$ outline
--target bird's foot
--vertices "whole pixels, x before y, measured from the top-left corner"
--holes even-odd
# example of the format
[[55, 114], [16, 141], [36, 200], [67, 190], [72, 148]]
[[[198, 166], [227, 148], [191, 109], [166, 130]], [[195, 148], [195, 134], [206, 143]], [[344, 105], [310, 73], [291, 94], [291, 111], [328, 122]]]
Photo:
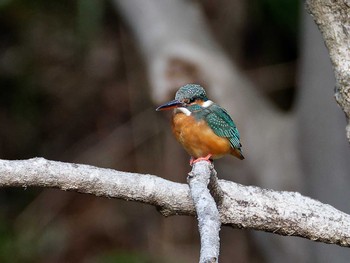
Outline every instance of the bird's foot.
[[200, 157], [195, 159], [194, 157], [191, 157], [190, 161], [190, 165], [193, 166], [193, 164], [197, 163], [196, 162], [204, 160], [209, 162], [211, 163], [214, 161], [211, 159], [212, 155], [210, 154], [208, 154], [208, 155], [204, 157]]

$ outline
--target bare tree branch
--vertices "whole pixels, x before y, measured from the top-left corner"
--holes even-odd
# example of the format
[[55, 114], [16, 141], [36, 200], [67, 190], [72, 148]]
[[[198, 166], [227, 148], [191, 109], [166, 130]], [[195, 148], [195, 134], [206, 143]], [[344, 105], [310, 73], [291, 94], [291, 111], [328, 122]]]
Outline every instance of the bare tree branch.
[[336, 80], [336, 84], [335, 97], [338, 103], [344, 111], [348, 121], [348, 124], [346, 128], [347, 136], [350, 143], [350, 3], [347, 1], [334, 1], [328, 0], [324, 1], [316, 0], [307, 0], [306, 5], [307, 9], [313, 17], [323, 36], [326, 45], [328, 49], [333, 66]]
[[63, 190], [70, 190], [111, 198], [117, 198], [129, 201], [138, 201], [156, 206], [163, 215], [167, 216], [176, 214], [195, 215], [195, 211], [193, 203], [191, 199], [188, 186], [183, 184], [168, 181], [164, 179], [151, 175], [123, 172], [95, 167], [87, 165], [66, 163], [46, 160], [42, 158], [32, 158], [34, 159], [14, 161], [0, 160], [0, 186], [4, 187], [9, 186], [25, 187], [32, 186], [56, 188]]
[[212, 176], [216, 176], [213, 166], [208, 164], [205, 160], [194, 164], [192, 170], [189, 174], [188, 179], [188, 183], [190, 187], [191, 195], [194, 202], [197, 214], [200, 236], [201, 240], [200, 263], [213, 263], [218, 262], [220, 243], [219, 233], [221, 224], [219, 212], [215, 200], [211, 195], [207, 187]]
[[[123, 172], [86, 165], [66, 163], [46, 160], [42, 158], [33, 158], [35, 159], [10, 161], [6, 160], [0, 160], [0, 187], [23, 187], [32, 186], [58, 188], [64, 190], [69, 190], [101, 196], [141, 202], [153, 205], [160, 209], [161, 213], [166, 216], [178, 214], [185, 215], [194, 215], [195, 211], [188, 185], [172, 182], [155, 176]], [[346, 247], [350, 247], [350, 216], [330, 206], [294, 192], [280, 192], [252, 186], [245, 186], [223, 180], [218, 180], [223, 193], [223, 199], [219, 209], [221, 223], [239, 228], [261, 230], [282, 235], [298, 236], [317, 241], [335, 244]]]

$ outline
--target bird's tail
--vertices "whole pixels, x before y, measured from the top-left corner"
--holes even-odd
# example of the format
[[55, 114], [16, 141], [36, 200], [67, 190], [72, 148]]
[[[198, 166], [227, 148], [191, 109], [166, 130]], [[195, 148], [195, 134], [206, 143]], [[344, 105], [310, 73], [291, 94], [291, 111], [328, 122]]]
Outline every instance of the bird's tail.
[[232, 155], [240, 159], [241, 160], [245, 159], [245, 157], [244, 157], [240, 148], [232, 148], [231, 152], [231, 156]]

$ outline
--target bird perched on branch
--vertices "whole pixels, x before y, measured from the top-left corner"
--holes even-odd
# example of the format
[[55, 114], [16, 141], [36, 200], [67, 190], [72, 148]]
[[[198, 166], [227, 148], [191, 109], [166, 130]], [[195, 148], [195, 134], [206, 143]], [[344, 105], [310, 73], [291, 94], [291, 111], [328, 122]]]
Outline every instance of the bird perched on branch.
[[196, 162], [202, 160], [212, 161], [213, 159], [217, 159], [227, 154], [230, 154], [242, 160], [244, 159], [241, 149], [240, 136], [238, 129], [226, 110], [207, 98], [204, 88], [196, 84], [188, 84], [181, 87], [176, 93], [175, 99], [160, 106], [156, 110], [158, 111], [174, 109], [172, 120], [172, 130], [177, 140], [182, 144], [185, 149], [191, 156], [190, 165], [192, 165]]

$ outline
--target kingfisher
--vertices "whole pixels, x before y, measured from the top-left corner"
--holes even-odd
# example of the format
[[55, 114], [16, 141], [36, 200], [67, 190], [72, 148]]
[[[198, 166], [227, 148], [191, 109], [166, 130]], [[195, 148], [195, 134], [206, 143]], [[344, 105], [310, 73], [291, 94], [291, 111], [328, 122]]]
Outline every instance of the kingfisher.
[[240, 134], [234, 122], [226, 110], [210, 100], [209, 100], [203, 87], [197, 84], [188, 84], [179, 88], [175, 96], [175, 100], [170, 101], [158, 107], [156, 111], [168, 110], [173, 109], [172, 124], [172, 130], [175, 137], [182, 145], [191, 157], [190, 166], [201, 160], [205, 160], [211, 162], [215, 159], [220, 158], [227, 154], [233, 155], [241, 160], [245, 159], [241, 151]]

